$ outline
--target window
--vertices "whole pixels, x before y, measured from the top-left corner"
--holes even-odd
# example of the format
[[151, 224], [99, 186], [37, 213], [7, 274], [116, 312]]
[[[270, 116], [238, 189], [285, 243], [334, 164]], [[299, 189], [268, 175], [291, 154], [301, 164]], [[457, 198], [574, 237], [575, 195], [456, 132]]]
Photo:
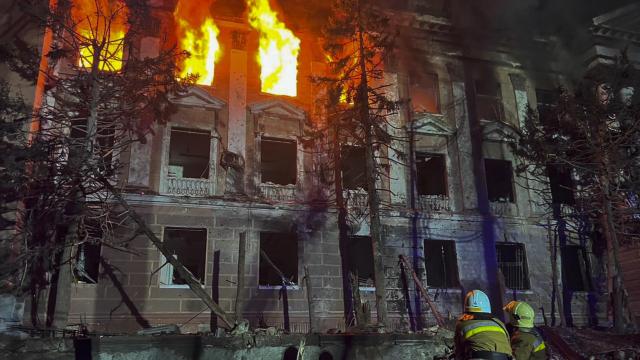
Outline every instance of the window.
[[476, 108], [478, 119], [497, 121], [502, 121], [504, 118], [504, 112], [502, 103], [500, 83], [493, 79], [488, 80], [475, 80], [476, 100]]
[[530, 288], [525, 253], [525, 249], [523, 244], [513, 243], [496, 243], [496, 250], [498, 266], [504, 277], [506, 288], [516, 290], [525, 290]]
[[295, 234], [287, 233], [278, 233], [262, 232], [260, 235], [260, 251], [265, 253], [269, 259], [268, 260], [261, 254], [259, 264], [259, 285], [264, 286], [282, 286], [282, 280], [276, 269], [268, 262], [270, 260], [272, 264], [280, 270], [287, 281], [297, 284], [298, 280], [298, 241]]
[[561, 250], [563, 279], [565, 287], [572, 291], [589, 291], [590, 285], [589, 271], [586, 253], [583, 247], [574, 245], [568, 245], [561, 248]]
[[439, 99], [438, 78], [436, 74], [424, 74], [419, 76], [412, 76], [410, 81], [409, 94], [414, 112], [440, 113], [439, 104]]
[[[207, 247], [207, 233], [206, 229], [198, 228], [176, 228], [168, 227], [164, 229], [164, 243], [167, 248], [194, 276], [201, 283], [204, 285]], [[163, 272], [161, 281], [161, 285], [187, 285], [186, 281], [179, 276], [170, 263], [163, 266]]]
[[547, 173], [549, 178], [551, 191], [552, 201], [553, 204], [564, 204], [571, 205], [575, 204], [574, 191], [574, 184], [570, 170], [559, 166], [549, 165], [547, 167]]
[[484, 159], [485, 170], [488, 196], [490, 202], [508, 202], [513, 203], [514, 201], [513, 174], [511, 162], [506, 160]]
[[459, 286], [457, 263], [457, 259], [454, 241], [425, 240], [424, 245], [425, 258], [427, 281], [427, 286], [438, 288], [454, 288]]
[[261, 183], [271, 183], [281, 185], [296, 184], [297, 172], [297, 166], [296, 162], [297, 154], [297, 149], [295, 141], [284, 140], [272, 138], [261, 138]]
[[348, 242], [348, 259], [349, 271], [358, 277], [358, 281], [359, 287], [368, 287], [370, 288], [375, 286], [374, 279], [374, 271], [372, 239], [368, 236], [350, 236]]
[[205, 131], [192, 129], [172, 128], [170, 138], [169, 171], [169, 176], [180, 178], [194, 178], [209, 179], [210, 152], [211, 136], [210, 131]]
[[[112, 174], [113, 169], [113, 165], [115, 138], [115, 124], [111, 122], [99, 122], [95, 137], [95, 150], [94, 155], [98, 157], [98, 169], [103, 172], [108, 176]], [[85, 154], [85, 139], [87, 135], [87, 118], [80, 118], [71, 121], [71, 126], [69, 136], [71, 140], [70, 147], [70, 156], [74, 157]]]
[[355, 146], [342, 146], [341, 153], [341, 168], [343, 184], [343, 188], [347, 190], [367, 189], [366, 172], [366, 167], [365, 163], [366, 157], [364, 148]]
[[539, 121], [545, 128], [550, 129], [558, 129], [559, 125], [558, 119], [555, 113], [555, 105], [557, 102], [557, 94], [555, 91], [542, 89], [536, 89], [537, 108], [539, 116]]
[[101, 254], [101, 244], [103, 237], [103, 233], [100, 222], [92, 218], [85, 217], [79, 229], [79, 237], [81, 241], [78, 245], [75, 258], [76, 262], [74, 270], [74, 275], [78, 282], [83, 283], [89, 283], [93, 284], [98, 283]]
[[445, 156], [441, 154], [430, 154], [418, 153], [416, 156], [417, 180], [417, 190], [419, 195], [437, 195], [446, 196], [448, 192], [447, 189], [447, 178], [445, 160]]

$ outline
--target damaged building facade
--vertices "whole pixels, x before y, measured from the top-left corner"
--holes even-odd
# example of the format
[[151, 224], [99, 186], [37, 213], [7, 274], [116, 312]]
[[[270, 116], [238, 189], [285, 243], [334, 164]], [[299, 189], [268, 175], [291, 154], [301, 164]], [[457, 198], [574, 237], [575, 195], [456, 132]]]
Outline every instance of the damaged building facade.
[[[157, 124], [145, 143], [134, 144], [121, 160], [126, 165], [120, 177], [127, 201], [228, 314], [236, 311], [240, 240], [246, 241], [242, 314], [255, 326], [285, 327], [284, 312], [291, 332], [324, 331], [333, 328], [344, 329], [343, 279], [335, 203], [317, 205], [318, 192], [328, 191], [318, 173], [323, 157], [306, 142], [306, 129], [324, 115], [316, 103], [322, 91], [311, 79], [327, 70], [316, 35], [304, 28], [295, 29], [296, 36], [301, 39], [295, 96], [277, 96], [261, 91], [260, 66], [257, 62], [258, 33], [240, 18], [215, 17], [222, 51], [211, 86], [195, 85], [172, 99], [178, 110], [166, 124]], [[406, 297], [397, 256], [402, 255], [416, 264], [417, 273], [442, 314], [455, 318], [461, 311], [465, 291], [481, 288], [490, 293], [495, 307], [514, 299], [529, 301], [537, 311], [536, 323], [544, 323], [553, 306], [552, 235], [547, 227], [550, 209], [533, 189], [540, 184], [516, 171], [518, 163], [509, 145], [526, 119], [528, 106], [541, 108], [553, 102], [552, 91], [567, 81], [551, 63], [527, 63], [522, 60], [550, 51], [548, 41], [533, 42], [532, 47], [520, 48], [502, 39], [489, 47], [463, 47], [456, 29], [447, 18], [399, 11], [397, 15], [410, 33], [414, 66], [388, 65], [383, 79], [391, 85], [390, 95], [396, 99], [412, 99], [393, 117], [401, 136], [411, 140], [396, 144], [408, 156], [390, 155], [387, 180], [381, 181], [383, 254], [391, 329], [407, 329], [435, 324], [435, 320], [410, 281]], [[78, 275], [71, 287], [69, 323], [84, 323], [96, 331], [121, 332], [136, 330], [144, 325], [185, 324], [182, 331], [208, 331], [215, 323], [206, 305], [195, 295], [146, 236], [133, 234], [126, 225], [114, 232], [121, 239], [133, 237], [128, 247], [136, 253], [124, 253], [104, 246], [83, 244], [74, 253], [88, 276]], [[367, 194], [362, 183], [364, 151], [344, 145], [342, 171], [349, 208], [350, 234], [347, 255], [351, 269], [359, 275], [360, 292], [375, 312], [372, 247], [365, 207]], [[560, 284], [570, 289], [563, 308], [571, 312], [575, 325], [589, 324], [594, 317], [606, 318], [606, 301], [589, 244], [578, 240], [562, 249], [557, 266]], [[172, 7], [153, 0], [158, 32], [131, 45], [152, 56], [160, 50], [162, 33], [172, 32]], [[284, 295], [281, 277], [261, 254], [263, 251], [289, 281]], [[313, 295], [310, 307], [303, 279], [307, 272]], [[106, 276], [101, 256], [113, 272]]]

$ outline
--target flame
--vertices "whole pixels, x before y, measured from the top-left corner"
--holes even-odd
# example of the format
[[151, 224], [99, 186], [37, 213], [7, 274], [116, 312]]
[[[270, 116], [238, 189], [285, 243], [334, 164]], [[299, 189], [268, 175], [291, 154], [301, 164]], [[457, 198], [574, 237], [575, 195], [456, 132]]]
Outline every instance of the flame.
[[188, 52], [190, 56], [184, 59], [178, 77], [185, 78], [191, 75], [198, 75], [196, 83], [203, 85], [212, 85], [214, 77], [215, 64], [221, 53], [220, 45], [217, 39], [219, 31], [212, 18], [202, 9], [209, 9], [212, 0], [204, 1], [179, 0], [174, 13], [174, 17], [176, 21], [176, 30], [180, 49]]
[[128, 15], [128, 10], [123, 0], [73, 0], [73, 6], [71, 10], [71, 16], [73, 20], [79, 43], [79, 53], [78, 66], [85, 68], [91, 68], [94, 60], [94, 51], [99, 51], [98, 57], [99, 61], [98, 68], [103, 71], [119, 71], [123, 64], [124, 40], [128, 27], [127, 21]]
[[248, 17], [250, 25], [259, 31], [259, 51], [257, 59], [261, 66], [261, 90], [267, 94], [297, 96], [297, 60], [300, 49], [300, 39], [295, 36], [291, 30], [287, 29], [284, 23], [277, 19], [277, 15], [271, 8], [268, 0], [247, 0], [249, 11]]

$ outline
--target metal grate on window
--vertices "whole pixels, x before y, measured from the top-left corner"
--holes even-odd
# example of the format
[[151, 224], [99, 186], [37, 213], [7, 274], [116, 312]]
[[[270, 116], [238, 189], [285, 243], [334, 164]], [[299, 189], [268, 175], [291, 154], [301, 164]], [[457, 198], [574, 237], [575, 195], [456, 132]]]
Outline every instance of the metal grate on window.
[[505, 282], [505, 287], [514, 290], [525, 290], [530, 288], [526, 260], [524, 245], [522, 244], [510, 243], [501, 243], [496, 245], [496, 252], [498, 265], [503, 275]]

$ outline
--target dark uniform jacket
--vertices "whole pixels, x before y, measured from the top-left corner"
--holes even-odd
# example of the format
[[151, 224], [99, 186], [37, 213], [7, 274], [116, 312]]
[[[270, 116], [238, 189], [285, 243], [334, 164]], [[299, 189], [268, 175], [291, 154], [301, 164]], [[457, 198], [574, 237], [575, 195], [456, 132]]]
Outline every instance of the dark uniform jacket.
[[500, 353], [511, 356], [512, 352], [508, 334], [504, 324], [499, 320], [492, 317], [491, 314], [477, 313], [472, 314], [463, 314], [459, 319], [456, 325], [455, 336], [455, 347], [456, 359], [467, 359], [471, 358], [473, 352], [482, 351]]
[[511, 344], [513, 351], [514, 358], [517, 360], [544, 360], [548, 359], [548, 356], [545, 343], [540, 333], [534, 328], [515, 328], [511, 337]]

